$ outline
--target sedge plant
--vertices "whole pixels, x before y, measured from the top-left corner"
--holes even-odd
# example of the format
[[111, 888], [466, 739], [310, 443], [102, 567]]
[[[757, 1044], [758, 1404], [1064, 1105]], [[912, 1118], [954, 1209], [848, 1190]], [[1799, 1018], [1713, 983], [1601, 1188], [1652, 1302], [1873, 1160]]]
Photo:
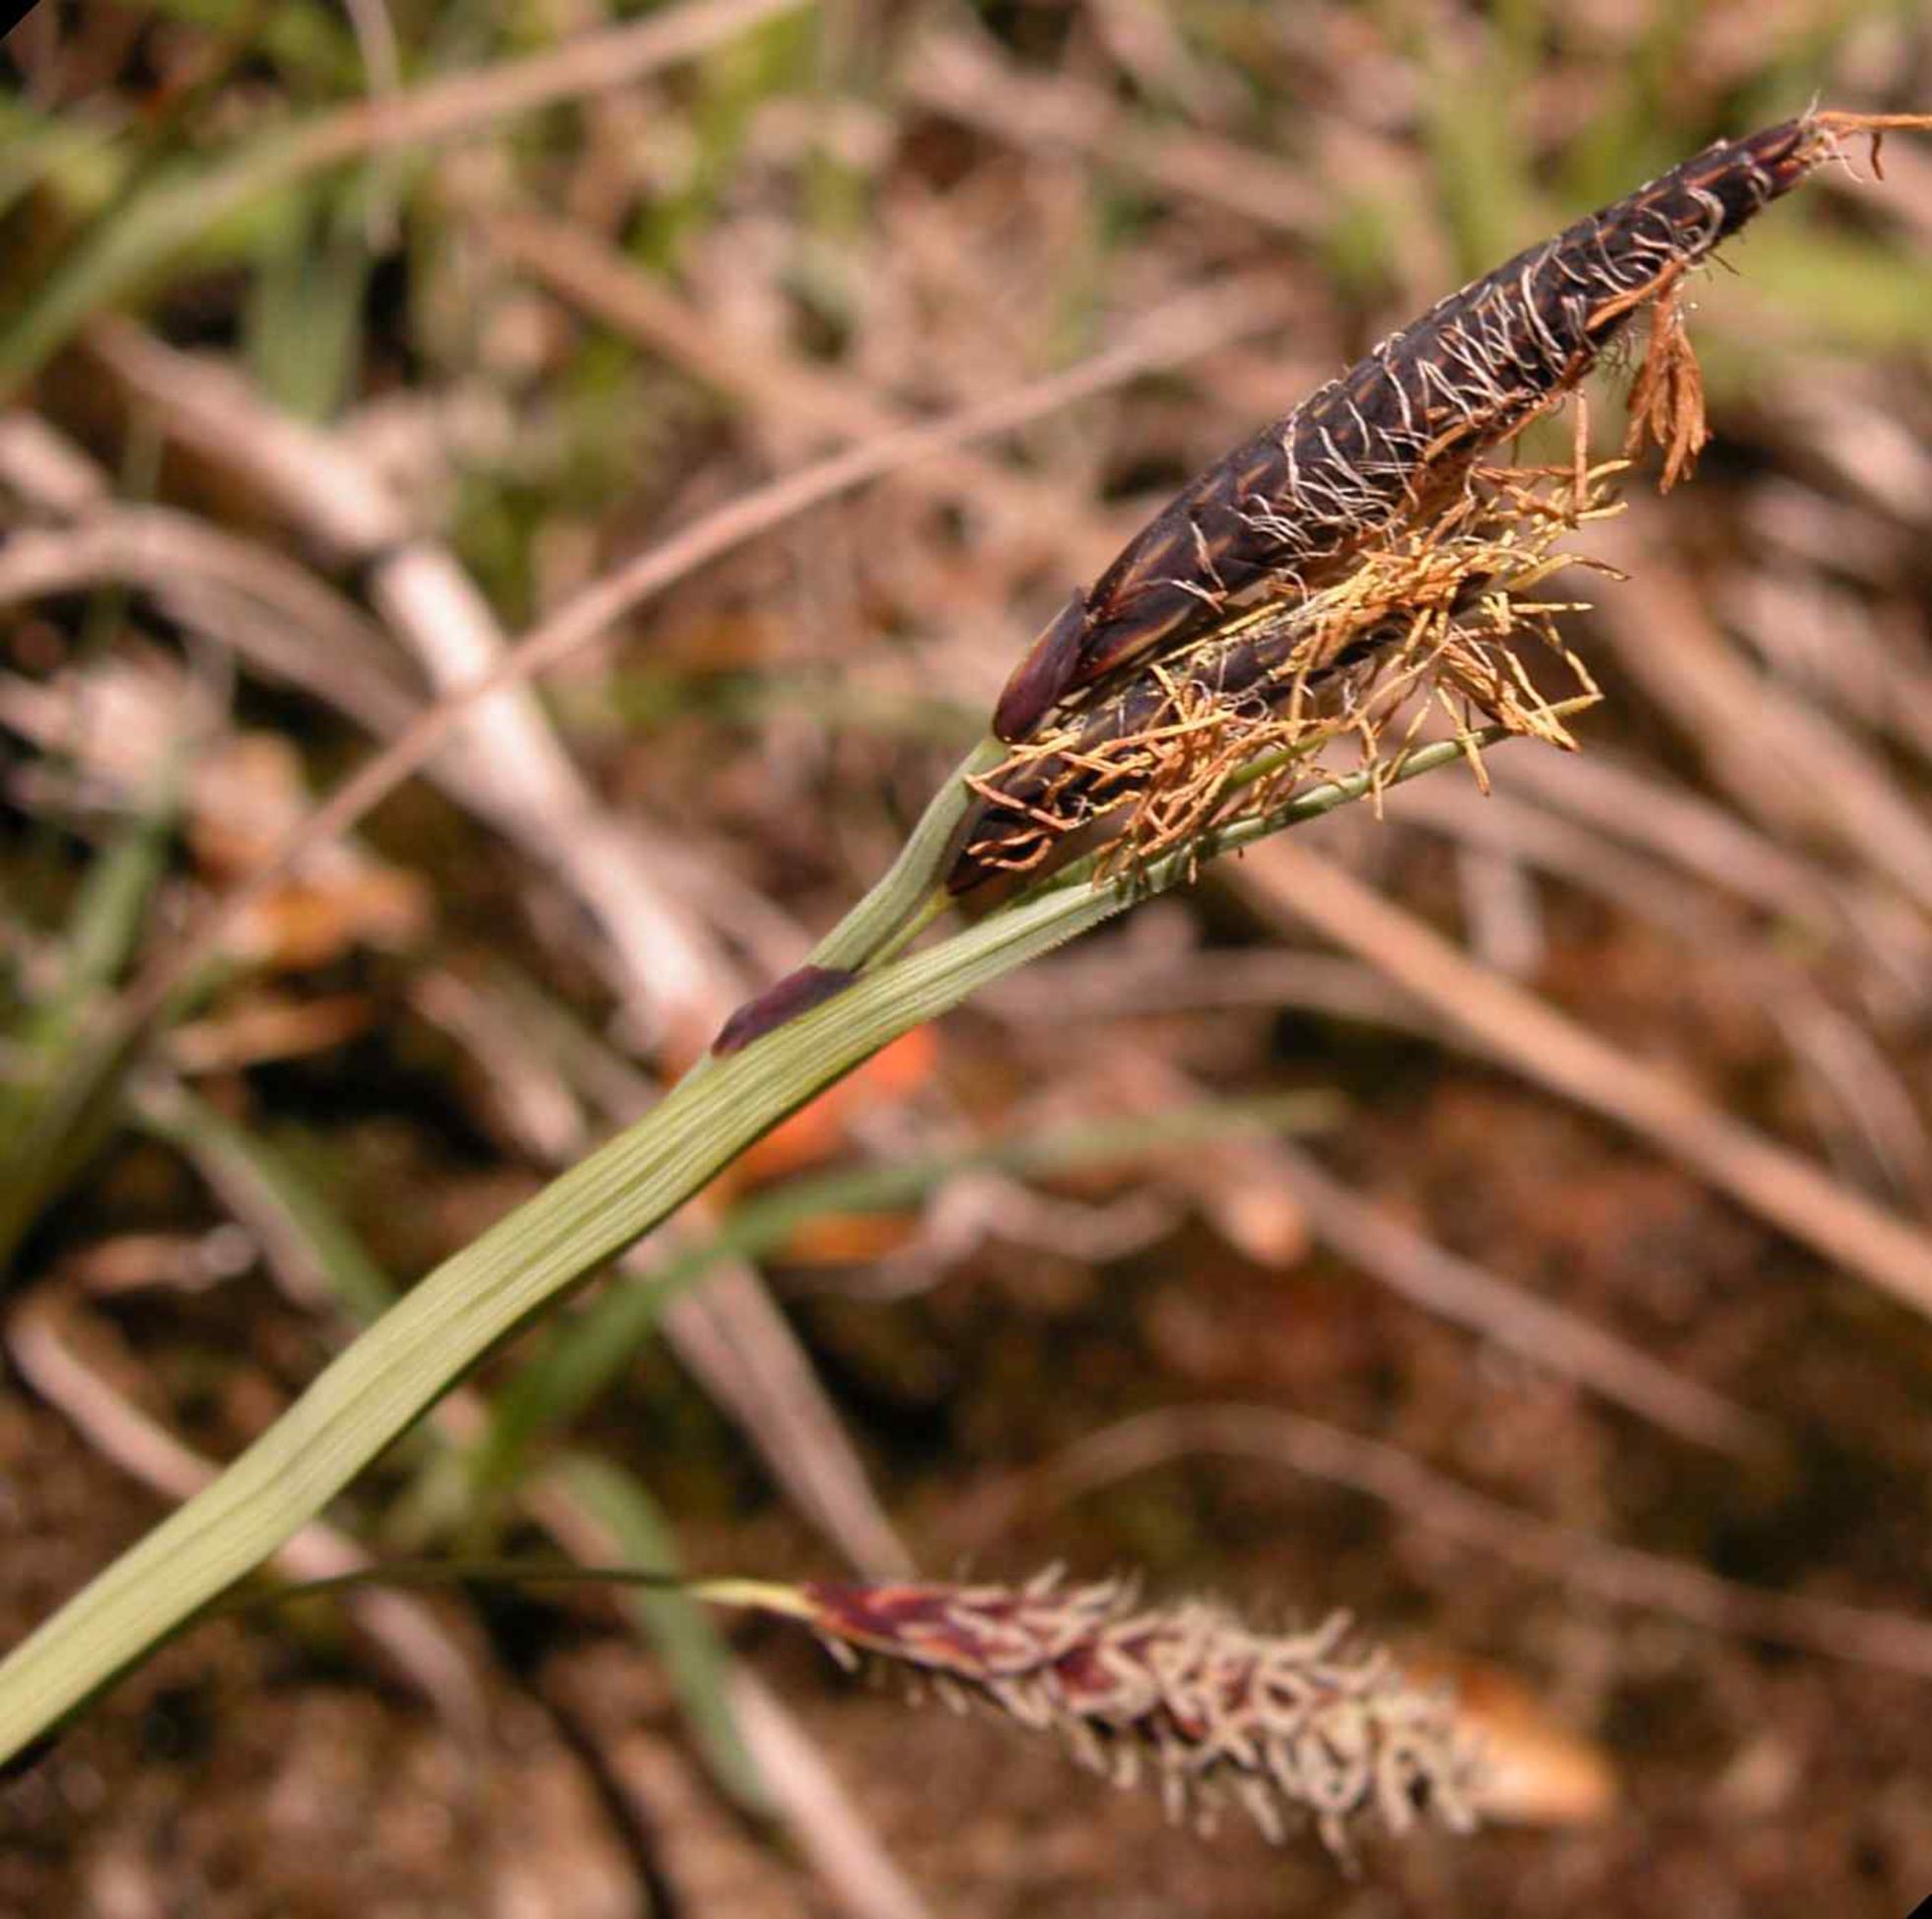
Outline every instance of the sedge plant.
[[[888, 872], [795, 972], [735, 1015], [713, 1048], [648, 1115], [436, 1268], [359, 1336], [221, 1476], [113, 1563], [0, 1662], [0, 1762], [21, 1759], [104, 1686], [202, 1611], [327, 1504], [487, 1352], [673, 1212], [773, 1126], [897, 1037], [1142, 900], [1191, 881], [1204, 865], [1281, 831], [1456, 762], [1482, 768], [1484, 749], [1512, 735], [1571, 745], [1565, 721], [1596, 697], [1547, 698], [1524, 662], [1525, 640], [1564, 651], [1555, 624], [1573, 603], [1545, 595], [1568, 535], [1609, 510], [1622, 461], [1592, 464], [1581, 434], [1570, 463], [1525, 468], [1497, 457], [1533, 418], [1561, 404], [1617, 340], [1638, 341], [1627, 458], [1647, 437], [1660, 445], [1666, 485], [1683, 476], [1705, 433], [1681, 298], [1685, 277], [1738, 227], [1837, 153], [1846, 134], [1895, 122], [1815, 111], [1709, 151], [1451, 297], [1198, 480], [1047, 627], [1006, 687], [987, 737], [948, 778]], [[951, 904], [968, 893], [990, 903], [972, 924], [922, 944]], [[1420, 730], [1428, 713], [1449, 720], [1447, 738]]]

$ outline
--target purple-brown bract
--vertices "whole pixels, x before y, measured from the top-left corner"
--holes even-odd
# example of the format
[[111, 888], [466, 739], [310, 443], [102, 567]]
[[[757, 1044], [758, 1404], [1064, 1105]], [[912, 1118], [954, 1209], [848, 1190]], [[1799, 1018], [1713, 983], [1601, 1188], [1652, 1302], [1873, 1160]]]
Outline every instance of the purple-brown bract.
[[808, 965], [794, 970], [739, 1007], [729, 1016], [713, 1042], [712, 1052], [720, 1057], [735, 1053], [761, 1037], [830, 999], [854, 984], [858, 976], [852, 970]]
[[1013, 672], [995, 711], [994, 731], [1008, 743], [1028, 739], [1059, 703], [1131, 662], [1170, 652], [1223, 622], [1234, 605], [1319, 586], [1375, 535], [1451, 498], [1477, 459], [1577, 384], [1641, 305], [1669, 301], [1682, 274], [1835, 152], [1841, 133], [1880, 123], [1863, 115], [1813, 113], [1709, 149], [1459, 291], [1201, 475], [1125, 548], [1089, 590], [1075, 593]]

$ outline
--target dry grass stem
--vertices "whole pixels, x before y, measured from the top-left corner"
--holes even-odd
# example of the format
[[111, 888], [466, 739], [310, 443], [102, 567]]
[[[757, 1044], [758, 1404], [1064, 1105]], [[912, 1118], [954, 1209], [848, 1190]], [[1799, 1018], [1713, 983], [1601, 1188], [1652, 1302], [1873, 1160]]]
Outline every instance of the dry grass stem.
[[1233, 881], [1253, 907], [1273, 921], [1310, 926], [1335, 943], [1366, 960], [1482, 1050], [1510, 1063], [1528, 1079], [1643, 1136], [1746, 1208], [1844, 1272], [1855, 1273], [1920, 1314], [1932, 1314], [1932, 1239], [1917, 1224], [1841, 1184], [1813, 1162], [1719, 1110], [1681, 1081], [1620, 1052], [1538, 996], [1479, 965], [1429, 926], [1328, 860], [1277, 836], [1244, 861]]

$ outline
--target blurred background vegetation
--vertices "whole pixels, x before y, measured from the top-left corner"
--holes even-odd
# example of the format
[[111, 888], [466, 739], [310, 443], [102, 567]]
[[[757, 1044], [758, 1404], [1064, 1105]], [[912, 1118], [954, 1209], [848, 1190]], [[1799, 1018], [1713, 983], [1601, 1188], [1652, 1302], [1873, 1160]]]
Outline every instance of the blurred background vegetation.
[[[519, 1550], [784, 1575], [1139, 1568], [1160, 1592], [1215, 1591], [1268, 1619], [1347, 1607], [1464, 1684], [1512, 1781], [1490, 1832], [1375, 1851], [1362, 1883], [1235, 1827], [1208, 1844], [996, 1727], [858, 1691], [779, 1638], [601, 1592], [373, 1598], [209, 1627], [166, 1652], [0, 1800], [0, 1910], [113, 1914], [1315, 1913], [1901, 1915], [1932, 1886], [1927, 1538], [1932, 1516], [1932, 152], [1903, 138], [1767, 214], [1695, 289], [1716, 442], [1692, 485], [1595, 530], [1574, 637], [1607, 691], [1577, 759], [1519, 744], [1492, 756], [1493, 796], [1446, 775], [1265, 848], [911, 1037], [791, 1123], [568, 1314], [502, 1352], [282, 1562], [307, 1574], [380, 1555]], [[383, 1301], [653, 1099], [743, 994], [785, 971], [880, 869], [1041, 621], [1189, 474], [1451, 287], [1704, 144], [1803, 108], [1932, 106], [1932, 28], [1921, 5], [1091, 0], [1064, 4], [317, 0], [38, 6], [0, 51], [0, 1640], [13, 1641], [263, 1425]], [[219, 962], [131, 1035], [104, 1018], [356, 763], [625, 559], [813, 460], [1007, 394], [1012, 421], [799, 514], [651, 597], [541, 683], [479, 712], [427, 773], [253, 902]]]

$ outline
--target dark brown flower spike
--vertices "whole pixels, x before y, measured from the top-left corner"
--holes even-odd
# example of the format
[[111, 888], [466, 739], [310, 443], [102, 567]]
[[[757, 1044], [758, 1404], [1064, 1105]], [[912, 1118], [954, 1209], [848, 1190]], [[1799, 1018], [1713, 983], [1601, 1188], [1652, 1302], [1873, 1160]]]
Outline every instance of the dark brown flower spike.
[[1719, 143], [1454, 294], [1202, 475], [1129, 544], [1093, 585], [1064, 606], [1013, 673], [996, 709], [994, 731], [1009, 743], [1031, 739], [1056, 706], [1134, 662], [1169, 654], [1219, 626], [1244, 602], [1320, 588], [1369, 541], [1406, 519], [1428, 517], [1461, 488], [1474, 462], [1574, 388], [1641, 307], [1656, 302], [1658, 316], [1634, 400], [1633, 432], [1656, 435], [1666, 448], [1666, 485], [1682, 475], [1703, 436], [1693, 367], [1675, 304], [1685, 275], [1759, 212], [1837, 153], [1846, 135], [1888, 127], [1926, 124], [1924, 117], [1815, 111], [1747, 137]]

